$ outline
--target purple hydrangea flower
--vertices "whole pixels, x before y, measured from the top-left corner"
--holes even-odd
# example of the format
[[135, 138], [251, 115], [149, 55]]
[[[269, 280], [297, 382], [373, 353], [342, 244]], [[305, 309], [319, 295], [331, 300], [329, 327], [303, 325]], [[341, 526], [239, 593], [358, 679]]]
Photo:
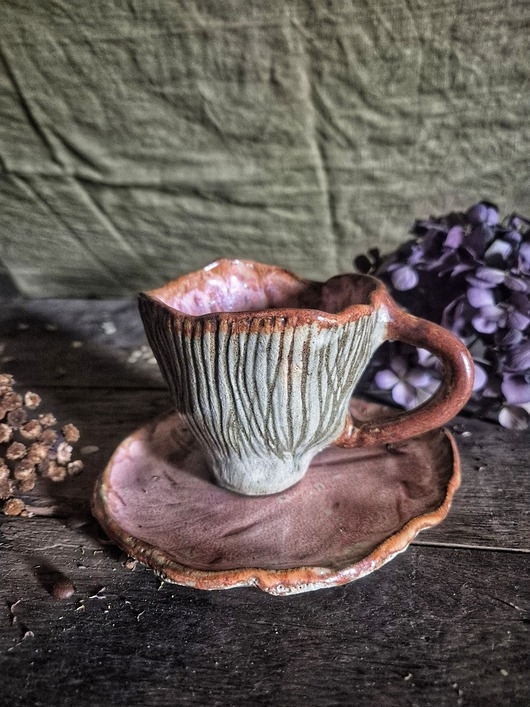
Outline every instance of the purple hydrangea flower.
[[377, 372], [374, 379], [377, 387], [383, 390], [391, 391], [392, 398], [397, 404], [409, 409], [416, 407], [430, 397], [439, 385], [439, 381], [425, 368], [418, 366], [411, 366], [404, 356], [397, 354], [390, 358], [389, 367]]
[[[362, 263], [364, 272], [371, 272], [385, 281], [397, 302], [414, 314], [440, 324], [455, 333], [468, 347], [476, 363], [474, 391], [470, 405], [473, 412], [497, 418], [503, 426], [520, 429], [530, 425], [530, 219], [514, 214], [501, 223], [497, 206], [483, 200], [466, 211], [416, 222], [412, 229], [413, 238], [383, 259], [374, 248], [369, 253], [371, 259], [361, 256], [356, 261]], [[395, 402], [409, 408], [423, 401], [439, 382], [438, 364], [428, 352], [410, 352], [403, 354], [402, 345], [396, 342], [376, 362], [377, 372], [372, 377], [375, 388], [389, 392]]]

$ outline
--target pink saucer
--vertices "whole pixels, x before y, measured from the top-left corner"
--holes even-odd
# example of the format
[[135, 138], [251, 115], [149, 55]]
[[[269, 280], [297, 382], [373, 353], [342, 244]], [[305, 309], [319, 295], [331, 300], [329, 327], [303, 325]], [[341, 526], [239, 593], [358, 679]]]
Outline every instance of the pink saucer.
[[[344, 584], [370, 573], [404, 550], [422, 529], [438, 524], [447, 515], [453, 496], [460, 483], [460, 465], [455, 442], [449, 432], [441, 428], [390, 448], [374, 447], [361, 449], [327, 448], [316, 457], [303, 480], [289, 490], [271, 496], [245, 497], [218, 487], [211, 480], [207, 466], [183, 419], [171, 412], [137, 430], [119, 445], [97, 484], [93, 501], [94, 514], [108, 534], [127, 552], [168, 581], [204, 589], [220, 589], [254, 585], [277, 596]], [[379, 405], [354, 399], [350, 408], [355, 419], [364, 420], [390, 412]]]

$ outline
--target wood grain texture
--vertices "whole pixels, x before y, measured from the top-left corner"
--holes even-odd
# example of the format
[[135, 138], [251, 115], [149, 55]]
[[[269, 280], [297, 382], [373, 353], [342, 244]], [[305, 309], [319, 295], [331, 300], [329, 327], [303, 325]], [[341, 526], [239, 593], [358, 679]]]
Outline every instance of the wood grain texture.
[[147, 351], [147, 341], [138, 311], [136, 300], [111, 300], [103, 302], [95, 300], [66, 300], [55, 299], [27, 301], [20, 299], [3, 301], [0, 313], [0, 340], [2, 347], [0, 358], [3, 368], [10, 371], [21, 384], [58, 387], [151, 388], [166, 388], [151, 351]]
[[[530, 630], [528, 614], [530, 558], [524, 555], [415, 547], [360, 583], [298, 597], [277, 599], [249, 588], [223, 592], [203, 592], [159, 583], [152, 573], [141, 568], [128, 572], [112, 547], [101, 548], [86, 529], [71, 531], [52, 520], [4, 522], [0, 558], [3, 593], [8, 602], [22, 601], [11, 610], [17, 619], [14, 626], [7, 605], [0, 626], [0, 665], [3, 676], [3, 701], [15, 705], [91, 705], [105, 703], [120, 706], [155, 704], [214, 705], [390, 705], [525, 705], [529, 675], [527, 653]], [[77, 587], [72, 599], [55, 602], [35, 575], [35, 567], [45, 562], [66, 574]], [[34, 635], [21, 639], [28, 629]]]
[[[421, 533], [414, 546], [375, 573], [351, 585], [295, 597], [277, 598], [249, 589], [208, 593], [159, 583], [151, 572], [138, 566], [133, 572], [123, 567], [124, 558], [113, 545], [104, 544], [101, 533], [88, 514], [88, 502], [94, 479], [121, 438], [172, 405], [156, 368], [145, 360], [127, 364], [127, 359], [145, 340], [133, 305], [113, 302], [45, 302], [5, 304], [0, 313], [0, 341], [12, 360], [2, 362], [2, 369], [14, 371], [22, 388], [32, 387], [43, 396], [43, 408], [53, 410], [61, 422], [76, 421], [82, 432], [82, 444], [99, 446], [99, 451], [86, 457], [87, 471], [63, 484], [42, 484], [32, 496], [32, 502], [51, 510], [54, 516], [0, 520], [0, 672], [2, 676], [1, 703], [23, 707], [113, 704], [119, 707], [180, 704], [225, 706], [268, 705], [381, 706], [527, 705], [530, 682], [528, 651], [530, 636], [530, 549], [528, 435], [462, 416], [451, 424], [461, 451], [463, 483], [448, 517], [439, 527]], [[47, 578], [60, 570], [77, 588], [71, 598], [60, 602], [51, 597]], [[108, 336], [100, 326], [105, 321], [116, 323], [117, 332]], [[84, 340], [85, 347], [71, 349], [71, 340]], [[55, 369], [63, 364], [69, 371], [56, 378]], [[49, 332], [43, 324], [55, 323], [60, 329]]]

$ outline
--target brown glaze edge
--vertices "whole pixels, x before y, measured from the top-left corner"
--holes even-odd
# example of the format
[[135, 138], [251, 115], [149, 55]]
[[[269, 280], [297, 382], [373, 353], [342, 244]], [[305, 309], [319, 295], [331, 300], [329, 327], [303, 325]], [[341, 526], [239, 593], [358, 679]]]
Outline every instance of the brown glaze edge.
[[218, 325], [222, 331], [246, 332], [251, 323], [261, 320], [261, 327], [269, 327], [271, 332], [276, 329], [275, 322], [282, 319], [287, 319], [290, 325], [315, 324], [315, 313], [318, 317], [317, 322], [323, 327], [348, 323], [371, 314], [385, 303], [385, 287], [381, 281], [369, 275], [350, 274], [351, 277], [372, 281], [374, 289], [368, 296], [369, 304], [353, 304], [336, 313], [332, 313], [316, 308], [295, 307], [277, 308], [270, 308], [248, 311], [224, 311], [199, 315], [187, 314], [165, 303], [161, 297], [175, 291], [181, 283], [190, 278], [201, 274], [218, 265], [227, 268], [241, 264], [253, 267], [257, 270], [277, 273], [291, 282], [313, 286], [324, 286], [326, 282], [314, 281], [302, 278], [287, 270], [278, 266], [268, 265], [249, 260], [227, 259], [220, 259], [200, 270], [193, 272], [171, 281], [160, 287], [139, 293], [138, 297], [141, 311], [150, 306], [167, 312], [171, 312], [175, 319], [183, 322], [201, 320], [213, 328]]
[[[167, 553], [125, 532], [118, 523], [107, 516], [104, 499], [108, 488], [108, 478], [117, 449], [95, 485], [92, 501], [92, 512], [109, 537], [132, 557], [153, 570], [157, 576], [168, 582], [204, 590], [217, 590], [255, 586], [268, 593], [278, 596], [291, 595], [346, 584], [361, 578], [381, 567], [406, 549], [419, 532], [440, 523], [447, 515], [461, 480], [460, 460], [455, 440], [447, 429], [443, 428], [439, 430], [446, 437], [452, 448], [453, 472], [448, 482], [445, 497], [441, 505], [435, 509], [412, 519], [396, 533], [385, 540], [366, 557], [350, 566], [337, 570], [324, 567], [304, 566], [280, 570], [261, 568], [244, 568], [214, 571], [192, 569], [175, 562]], [[139, 430], [121, 443], [132, 443]]]

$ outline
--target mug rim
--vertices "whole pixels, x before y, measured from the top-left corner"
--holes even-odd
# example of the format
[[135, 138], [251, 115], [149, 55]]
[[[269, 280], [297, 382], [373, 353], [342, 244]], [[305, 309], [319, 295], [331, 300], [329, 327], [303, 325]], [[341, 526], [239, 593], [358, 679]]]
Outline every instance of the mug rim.
[[[345, 273], [334, 276], [325, 281], [311, 280], [300, 276], [280, 266], [262, 263], [249, 259], [221, 258], [200, 269], [187, 273], [167, 282], [161, 286], [140, 292], [138, 296], [140, 301], [148, 302], [169, 312], [176, 318], [183, 320], [223, 323], [235, 323], [248, 324], [250, 320], [260, 320], [270, 322], [282, 319], [298, 324], [319, 322], [317, 323], [335, 325], [354, 321], [389, 306], [390, 296], [383, 282], [377, 278], [370, 275], [359, 273]], [[333, 281], [344, 278], [352, 278], [373, 284], [373, 289], [367, 293], [366, 302], [350, 304], [336, 312], [331, 312], [315, 307], [267, 307], [254, 310], [226, 310], [196, 314], [190, 314], [168, 303], [164, 298], [174, 295], [179, 288], [195, 279], [199, 288], [200, 278], [215, 268], [226, 270], [242, 266], [269, 274], [279, 276], [292, 283], [322, 288]]]

